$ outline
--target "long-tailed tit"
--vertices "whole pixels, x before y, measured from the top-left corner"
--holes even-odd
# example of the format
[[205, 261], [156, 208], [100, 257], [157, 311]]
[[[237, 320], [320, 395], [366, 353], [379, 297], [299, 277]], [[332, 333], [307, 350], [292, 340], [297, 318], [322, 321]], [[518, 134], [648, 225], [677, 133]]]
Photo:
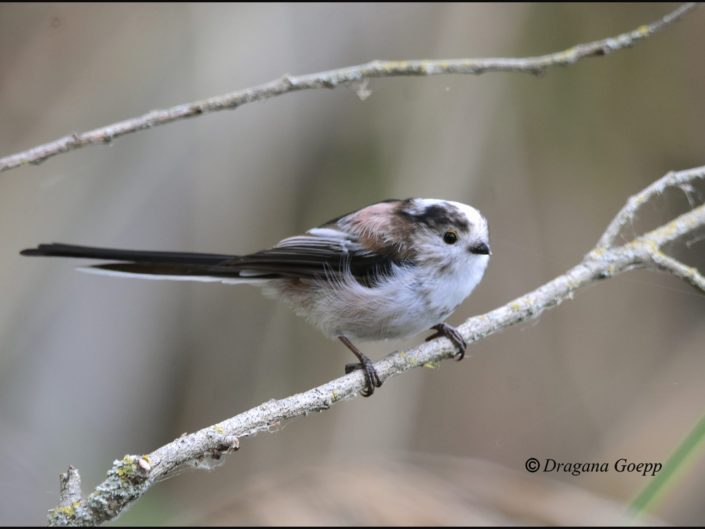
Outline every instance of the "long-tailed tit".
[[303, 234], [284, 239], [271, 248], [247, 255], [233, 255], [111, 249], [59, 244], [44, 244], [22, 251], [21, 255], [87, 258], [117, 261], [90, 266], [81, 270], [111, 275], [153, 279], [182, 280], [262, 285], [267, 293], [283, 300], [332, 338], [338, 338], [357, 356], [359, 363], [346, 365], [346, 372], [363, 368], [366, 381], [365, 397], [371, 395], [381, 382], [369, 358], [354, 346], [351, 340], [376, 340], [408, 337], [428, 329], [436, 331], [428, 340], [441, 336], [450, 339], [458, 349], [457, 360], [463, 359], [466, 345], [459, 331], [443, 322], [476, 287], [485, 272], [490, 254], [487, 222], [477, 210], [465, 204], [437, 199], [412, 198], [379, 202], [339, 217]]

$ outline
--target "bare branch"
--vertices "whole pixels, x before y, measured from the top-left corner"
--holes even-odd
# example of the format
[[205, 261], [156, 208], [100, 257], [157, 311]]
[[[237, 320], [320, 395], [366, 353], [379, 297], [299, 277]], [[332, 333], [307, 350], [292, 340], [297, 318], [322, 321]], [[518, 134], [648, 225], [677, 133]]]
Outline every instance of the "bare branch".
[[640, 237], [631, 244], [637, 246], [643, 246], [649, 251], [655, 254], [657, 248], [660, 249], [665, 245], [675, 241], [693, 233], [699, 228], [703, 226], [703, 221], [705, 218], [705, 204], [693, 209], [662, 226]]
[[[94, 525], [115, 518], [123, 509], [142, 495], [155, 483], [190, 465], [198, 467], [209, 461], [239, 449], [239, 439], [267, 431], [292, 418], [328, 409], [337, 402], [355, 397], [366, 386], [362, 372], [357, 371], [305, 392], [278, 400], [272, 400], [229, 419], [189, 435], [185, 435], [147, 455], [141, 456], [129, 455], [115, 462], [105, 481], [87, 499], [78, 501], [73, 494], [70, 506], [65, 506], [62, 486], [62, 503], [48, 514], [51, 525]], [[545, 310], [556, 306], [573, 295], [581, 287], [632, 269], [657, 266], [685, 280], [705, 292], [703, 277], [695, 270], [662, 253], [661, 247], [705, 227], [705, 205], [701, 205], [638, 238], [621, 246], [599, 245], [585, 256], [579, 264], [546, 284], [488, 313], [468, 319], [459, 329], [468, 344], [475, 342], [525, 320], [536, 318]], [[439, 338], [405, 352], [396, 352], [375, 363], [375, 368], [382, 381], [414, 368], [439, 362], [454, 357], [455, 347], [447, 338]], [[705, 166], [685, 171], [670, 173], [635, 196], [655, 195], [665, 182], [687, 183], [701, 178], [705, 171]], [[610, 226], [624, 213], [624, 208]]]
[[601, 40], [577, 45], [565, 50], [537, 57], [383, 61], [377, 60], [365, 64], [299, 76], [285, 75], [273, 81], [227, 94], [151, 112], [140, 116], [81, 133], [74, 133], [56, 140], [0, 159], [0, 172], [29, 164], [38, 164], [51, 157], [91, 145], [106, 144], [123, 135], [207, 113], [237, 108], [245, 104], [268, 99], [295, 91], [326, 88], [330, 89], [362, 83], [369, 79], [402, 76], [425, 76], [455, 74], [468, 74], [477, 75], [489, 72], [520, 72], [540, 75], [551, 67], [571, 65], [586, 57], [601, 56], [629, 47], [663, 29], [695, 8], [697, 3], [686, 3], [653, 23], [641, 26], [632, 31]]
[[627, 201], [625, 205], [611, 222], [601, 237], [597, 245], [598, 248], [605, 248], [615, 243], [616, 239], [624, 226], [630, 221], [634, 219], [636, 214], [643, 204], [649, 201], [656, 195], [662, 194], [667, 188], [688, 186], [695, 181], [705, 179], [705, 170], [702, 168], [695, 168], [687, 171], [671, 172], [660, 179], [656, 181], [640, 192], [630, 197]]
[[660, 269], [669, 272], [685, 281], [705, 295], [705, 277], [699, 273], [696, 268], [685, 265], [679, 261], [667, 255], [660, 252], [655, 252], [651, 257], [655, 265]]

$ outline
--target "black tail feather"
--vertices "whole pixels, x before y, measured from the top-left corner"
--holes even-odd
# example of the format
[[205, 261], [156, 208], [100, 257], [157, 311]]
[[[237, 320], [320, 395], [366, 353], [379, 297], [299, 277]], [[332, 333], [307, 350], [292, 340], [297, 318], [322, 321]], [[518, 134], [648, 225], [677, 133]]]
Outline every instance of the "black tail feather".
[[[89, 266], [88, 268], [139, 275], [171, 276], [190, 277], [196, 278], [200, 277], [221, 278], [225, 279], [242, 278], [241, 271], [238, 267], [230, 266], [231, 267], [192, 264], [177, 264], [146, 262], [141, 263], [137, 262], [127, 262], [125, 263], [109, 263]], [[253, 280], [270, 279], [282, 276], [277, 274], [260, 272], [255, 275], [248, 276]]]
[[41, 244], [35, 248], [21, 250], [20, 255], [27, 256], [62, 257], [83, 258], [118, 261], [127, 261], [135, 263], [183, 264], [206, 265], [222, 265], [228, 263], [234, 264], [239, 260], [239, 256], [220, 254], [188, 253], [184, 252], [150, 251], [116, 249], [52, 243], [53, 244]]
[[23, 250], [19, 254], [28, 256], [82, 258], [104, 260], [113, 262], [88, 266], [87, 268], [141, 275], [193, 277], [230, 278], [241, 278], [243, 269], [250, 270], [246, 277], [254, 279], [269, 279], [292, 274], [279, 274], [281, 266], [275, 264], [259, 263], [257, 259], [250, 265], [249, 257], [223, 254], [215, 254], [157, 251], [126, 250], [122, 249], [91, 247], [58, 243], [50, 243]]

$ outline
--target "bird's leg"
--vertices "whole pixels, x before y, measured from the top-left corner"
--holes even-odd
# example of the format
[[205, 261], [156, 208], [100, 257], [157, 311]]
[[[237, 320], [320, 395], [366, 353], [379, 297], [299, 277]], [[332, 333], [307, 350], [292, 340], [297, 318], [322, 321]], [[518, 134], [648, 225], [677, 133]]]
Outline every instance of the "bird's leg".
[[436, 332], [425, 340], [429, 341], [439, 337], [444, 337], [450, 340], [458, 349], [458, 354], [455, 355], [455, 359], [459, 361], [463, 359], [466, 351], [467, 345], [463, 337], [457, 329], [445, 323], [441, 323], [432, 327]]
[[366, 387], [361, 394], [365, 397], [371, 396], [374, 392], [374, 387], [381, 387], [382, 383], [375, 369], [371, 360], [358, 349], [349, 339], [344, 336], [338, 336], [339, 340], [354, 353], [361, 363], [356, 364], [347, 364], [345, 367], [346, 374], [361, 368], [364, 372], [366, 383]]

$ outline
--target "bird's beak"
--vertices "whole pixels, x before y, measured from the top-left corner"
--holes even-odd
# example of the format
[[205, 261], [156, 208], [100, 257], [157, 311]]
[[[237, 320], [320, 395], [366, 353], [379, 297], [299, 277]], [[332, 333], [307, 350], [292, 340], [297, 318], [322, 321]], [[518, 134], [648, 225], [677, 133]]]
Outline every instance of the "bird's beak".
[[488, 244], [484, 242], [480, 242], [468, 248], [471, 254], [475, 254], [482, 255], [491, 255], [492, 253], [490, 248]]

